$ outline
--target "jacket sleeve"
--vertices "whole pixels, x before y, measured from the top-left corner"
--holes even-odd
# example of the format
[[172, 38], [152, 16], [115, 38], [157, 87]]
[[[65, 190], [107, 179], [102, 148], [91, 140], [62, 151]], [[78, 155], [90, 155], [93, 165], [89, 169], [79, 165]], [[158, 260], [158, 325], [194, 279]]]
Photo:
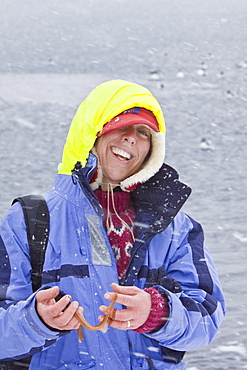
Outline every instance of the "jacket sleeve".
[[0, 360], [6, 360], [17, 359], [31, 355], [40, 351], [54, 342], [61, 334], [58, 332], [49, 330], [42, 322], [37, 315], [35, 307], [35, 293], [32, 292], [31, 275], [31, 269], [28, 244], [27, 240], [25, 223], [22, 210], [20, 205], [17, 202], [9, 211], [0, 223], [0, 334]]
[[165, 231], [163, 235], [158, 235], [158, 243], [162, 242], [162, 237], [170, 241], [164, 264], [165, 269], [168, 277], [176, 280], [181, 286], [181, 291], [178, 293], [174, 293], [161, 284], [155, 288], [167, 294], [169, 300], [170, 316], [166, 324], [158, 331], [147, 336], [158, 341], [161, 345], [177, 351], [188, 351], [209, 344], [216, 334], [225, 314], [225, 306], [224, 299], [217, 273], [208, 250], [204, 243], [204, 237], [202, 227], [196, 222], [181, 212], [174, 220], [169, 229]]

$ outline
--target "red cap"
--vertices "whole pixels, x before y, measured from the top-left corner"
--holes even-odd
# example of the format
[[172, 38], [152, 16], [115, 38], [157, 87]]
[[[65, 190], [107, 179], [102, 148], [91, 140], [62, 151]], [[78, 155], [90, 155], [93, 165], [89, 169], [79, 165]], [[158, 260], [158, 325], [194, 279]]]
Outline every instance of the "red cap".
[[153, 113], [145, 108], [136, 107], [125, 111], [120, 114], [105, 124], [101, 132], [98, 133], [98, 137], [99, 137], [109, 132], [122, 127], [129, 126], [137, 124], [142, 124], [146, 125], [156, 132], [159, 132], [158, 123]]

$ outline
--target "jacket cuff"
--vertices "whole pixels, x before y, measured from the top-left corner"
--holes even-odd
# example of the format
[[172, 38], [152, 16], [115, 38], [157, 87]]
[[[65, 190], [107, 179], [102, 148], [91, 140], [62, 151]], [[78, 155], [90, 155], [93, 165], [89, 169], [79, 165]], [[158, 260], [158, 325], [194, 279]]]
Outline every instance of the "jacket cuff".
[[169, 317], [170, 310], [169, 309], [168, 299], [166, 295], [162, 295], [159, 291], [151, 287], [152, 288], [147, 288], [143, 290], [150, 294], [151, 298], [151, 310], [148, 318], [144, 324], [138, 328], [133, 330], [134, 332], [141, 333], [148, 333], [159, 330], [167, 321]]

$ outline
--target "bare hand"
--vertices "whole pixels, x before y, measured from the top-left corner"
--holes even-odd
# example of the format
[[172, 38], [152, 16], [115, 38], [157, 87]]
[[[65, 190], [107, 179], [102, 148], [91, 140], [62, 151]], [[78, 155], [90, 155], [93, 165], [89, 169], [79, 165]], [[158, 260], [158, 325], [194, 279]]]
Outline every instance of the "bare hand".
[[[118, 293], [118, 297], [116, 301], [117, 302], [127, 307], [126, 309], [121, 310], [117, 310], [110, 315], [113, 319], [111, 326], [118, 329], [124, 330], [131, 329], [135, 329], [143, 325], [147, 319], [150, 313], [151, 309], [151, 298], [149, 294], [143, 290], [133, 286], [120, 286], [117, 284], [113, 283], [112, 288], [114, 292]], [[109, 300], [112, 300], [113, 296], [113, 293], [107, 292], [104, 297]], [[105, 314], [107, 310], [107, 306], [99, 306], [100, 311]], [[102, 321], [104, 316], [99, 316], [99, 320]]]
[[[80, 325], [79, 321], [73, 316], [78, 308], [79, 304], [76, 300], [70, 304], [71, 299], [72, 298], [68, 295], [63, 296], [57, 303], [55, 299], [59, 293], [59, 289], [56, 285], [55, 287], [44, 290], [39, 291], [36, 296], [36, 309], [39, 315], [46, 324], [55, 329], [60, 330], [69, 330], [78, 329]], [[69, 302], [69, 306], [66, 308]]]

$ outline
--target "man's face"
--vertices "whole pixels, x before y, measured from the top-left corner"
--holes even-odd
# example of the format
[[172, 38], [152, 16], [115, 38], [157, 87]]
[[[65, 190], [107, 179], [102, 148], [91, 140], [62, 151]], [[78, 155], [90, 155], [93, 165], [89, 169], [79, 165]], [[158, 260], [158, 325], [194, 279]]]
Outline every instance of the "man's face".
[[103, 179], [102, 190], [107, 190], [107, 183], [117, 184], [137, 172], [143, 163], [150, 149], [151, 135], [151, 131], [149, 127], [145, 125], [133, 125], [117, 129], [107, 133], [96, 140], [96, 149], [102, 169], [103, 175]]

